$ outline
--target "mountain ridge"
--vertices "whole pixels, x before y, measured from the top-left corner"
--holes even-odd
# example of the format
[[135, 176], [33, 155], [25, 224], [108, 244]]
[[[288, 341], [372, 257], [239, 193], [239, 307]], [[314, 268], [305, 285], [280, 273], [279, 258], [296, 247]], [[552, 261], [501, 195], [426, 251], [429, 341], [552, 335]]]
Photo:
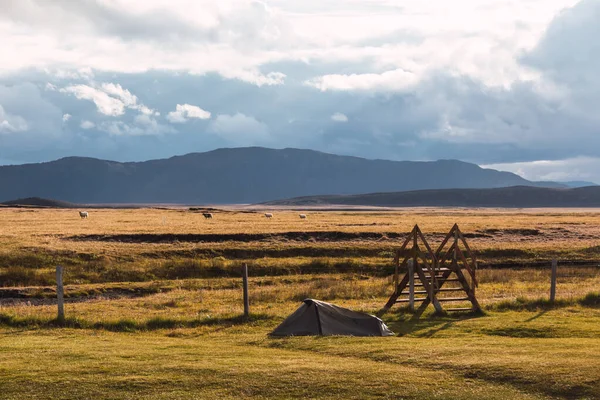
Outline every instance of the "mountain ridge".
[[[371, 160], [359, 157], [337, 155], [312, 150], [288, 148], [284, 149], [271, 149], [260, 147], [222, 148], [200, 153], [189, 153], [168, 158], [136, 162], [121, 162], [85, 157], [72, 156], [42, 163], [5, 166], [0, 166], [0, 202], [17, 198], [42, 197], [77, 203], [165, 203], [210, 204], [257, 203], [276, 199], [327, 194], [352, 194], [429, 189], [460, 188], [485, 188], [540, 184], [528, 181], [513, 173], [482, 168], [477, 165], [457, 160], [413, 161]], [[542, 185], [563, 186], [551, 181]]]
[[381, 193], [371, 193], [352, 195], [307, 196], [268, 202], [260, 204], [268, 206], [364, 206], [387, 207], [414, 207], [418, 206], [435, 207], [484, 207], [517, 208], [578, 207], [600, 207], [600, 186], [593, 186], [574, 188], [554, 188], [523, 186], [512, 186], [514, 187], [474, 189], [436, 189]]

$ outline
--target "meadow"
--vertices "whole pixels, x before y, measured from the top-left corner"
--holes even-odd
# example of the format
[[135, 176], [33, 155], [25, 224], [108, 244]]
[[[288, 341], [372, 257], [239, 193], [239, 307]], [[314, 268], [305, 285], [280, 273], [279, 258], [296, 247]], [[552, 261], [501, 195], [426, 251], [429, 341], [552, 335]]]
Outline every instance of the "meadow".
[[[0, 327], [0, 399], [35, 398], [251, 398], [562, 399], [600, 399], [600, 210], [511, 210], [411, 209], [388, 211], [307, 211], [308, 219], [300, 220], [296, 211], [276, 210], [270, 221], [257, 211], [234, 209], [215, 212], [213, 220], [205, 220], [200, 213], [184, 209], [90, 210], [90, 218], [82, 221], [74, 210], [26, 209], [0, 209]], [[376, 313], [392, 292], [391, 279], [393, 251], [416, 222], [435, 244], [457, 221], [480, 260], [478, 298], [485, 313], [435, 316], [428, 312], [417, 321], [405, 308], [395, 307], [382, 317], [398, 337], [376, 338], [326, 337], [269, 338], [267, 334], [309, 296], [356, 310]], [[54, 265], [64, 265], [67, 301], [64, 327], [55, 320]], [[240, 265], [249, 264], [251, 316], [243, 319]], [[551, 258], [560, 259], [556, 303], [548, 303]]]

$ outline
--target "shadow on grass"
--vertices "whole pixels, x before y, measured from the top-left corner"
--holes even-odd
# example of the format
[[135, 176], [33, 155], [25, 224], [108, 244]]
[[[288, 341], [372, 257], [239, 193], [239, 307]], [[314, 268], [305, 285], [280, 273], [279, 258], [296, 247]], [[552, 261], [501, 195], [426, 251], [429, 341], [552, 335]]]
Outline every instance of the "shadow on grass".
[[0, 313], [0, 326], [18, 328], [40, 329], [49, 328], [64, 328], [105, 330], [115, 332], [128, 332], [151, 331], [163, 329], [190, 328], [194, 328], [204, 326], [220, 326], [224, 328], [230, 326], [247, 324], [256, 325], [273, 319], [273, 316], [265, 314], [252, 314], [247, 318], [242, 315], [226, 317], [214, 317], [199, 319], [175, 319], [171, 318], [157, 317], [142, 321], [138, 321], [130, 319], [122, 319], [115, 321], [111, 321], [91, 322], [76, 318], [68, 318], [61, 322], [56, 319], [46, 319], [35, 317], [27, 317], [23, 318]]
[[417, 337], [433, 337], [438, 333], [451, 327], [457, 322], [483, 317], [485, 314], [481, 312], [472, 312], [458, 315], [440, 314], [431, 314], [427, 317], [419, 319], [415, 319], [411, 313], [404, 309], [402, 309], [395, 315], [399, 318], [386, 324], [399, 336], [411, 334]]
[[520, 297], [516, 299], [503, 301], [487, 306], [486, 309], [496, 311], [544, 311], [578, 305], [583, 307], [596, 308], [600, 308], [600, 292], [591, 292], [581, 298], [557, 299], [553, 302], [546, 298], [531, 299]]

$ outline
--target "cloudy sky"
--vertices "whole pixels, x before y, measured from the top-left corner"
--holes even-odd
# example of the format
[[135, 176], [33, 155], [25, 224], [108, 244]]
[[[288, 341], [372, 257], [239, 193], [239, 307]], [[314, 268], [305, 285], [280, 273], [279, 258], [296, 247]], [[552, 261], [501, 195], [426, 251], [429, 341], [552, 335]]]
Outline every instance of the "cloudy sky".
[[297, 147], [370, 158], [427, 160], [454, 158], [519, 173], [529, 179], [600, 181], [600, 57], [600, 0], [305, 0], [301, 1], [187, 0], [0, 0], [0, 164], [47, 161], [72, 154], [124, 161], [144, 160], [218, 148], [256, 145], [276, 148]]

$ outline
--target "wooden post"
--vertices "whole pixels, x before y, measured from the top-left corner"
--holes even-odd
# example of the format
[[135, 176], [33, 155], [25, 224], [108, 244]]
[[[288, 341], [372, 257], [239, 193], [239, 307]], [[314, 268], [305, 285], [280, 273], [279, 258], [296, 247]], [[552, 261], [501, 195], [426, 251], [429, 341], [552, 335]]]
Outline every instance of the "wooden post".
[[454, 243], [453, 262], [455, 266], [456, 266], [458, 262], [458, 251], [460, 251], [458, 247], [458, 230], [456, 229], [454, 233]]
[[58, 308], [58, 312], [57, 319], [59, 323], [63, 324], [65, 319], [64, 308], [64, 297], [63, 274], [63, 266], [56, 266], [56, 276], [57, 288], [56, 292], [57, 294]]
[[[476, 287], [475, 282], [472, 282], [472, 291], [473, 297], [475, 297], [475, 293]], [[474, 261], [474, 265], [475, 267], [474, 272], [475, 274], [478, 268], [478, 264], [477, 261]]]
[[243, 264], [242, 272], [243, 274], [243, 288], [244, 310], [244, 315], [247, 319], [249, 316], [249, 306], [248, 285], [248, 269], [247, 264]]
[[550, 298], [550, 302], [554, 302], [555, 301], [556, 291], [557, 269], [557, 260], [553, 258], [552, 262], [551, 283]]
[[412, 259], [411, 258], [408, 262], [409, 285], [409, 310], [414, 313], [414, 272], [415, 274], [414, 267], [414, 263]]

